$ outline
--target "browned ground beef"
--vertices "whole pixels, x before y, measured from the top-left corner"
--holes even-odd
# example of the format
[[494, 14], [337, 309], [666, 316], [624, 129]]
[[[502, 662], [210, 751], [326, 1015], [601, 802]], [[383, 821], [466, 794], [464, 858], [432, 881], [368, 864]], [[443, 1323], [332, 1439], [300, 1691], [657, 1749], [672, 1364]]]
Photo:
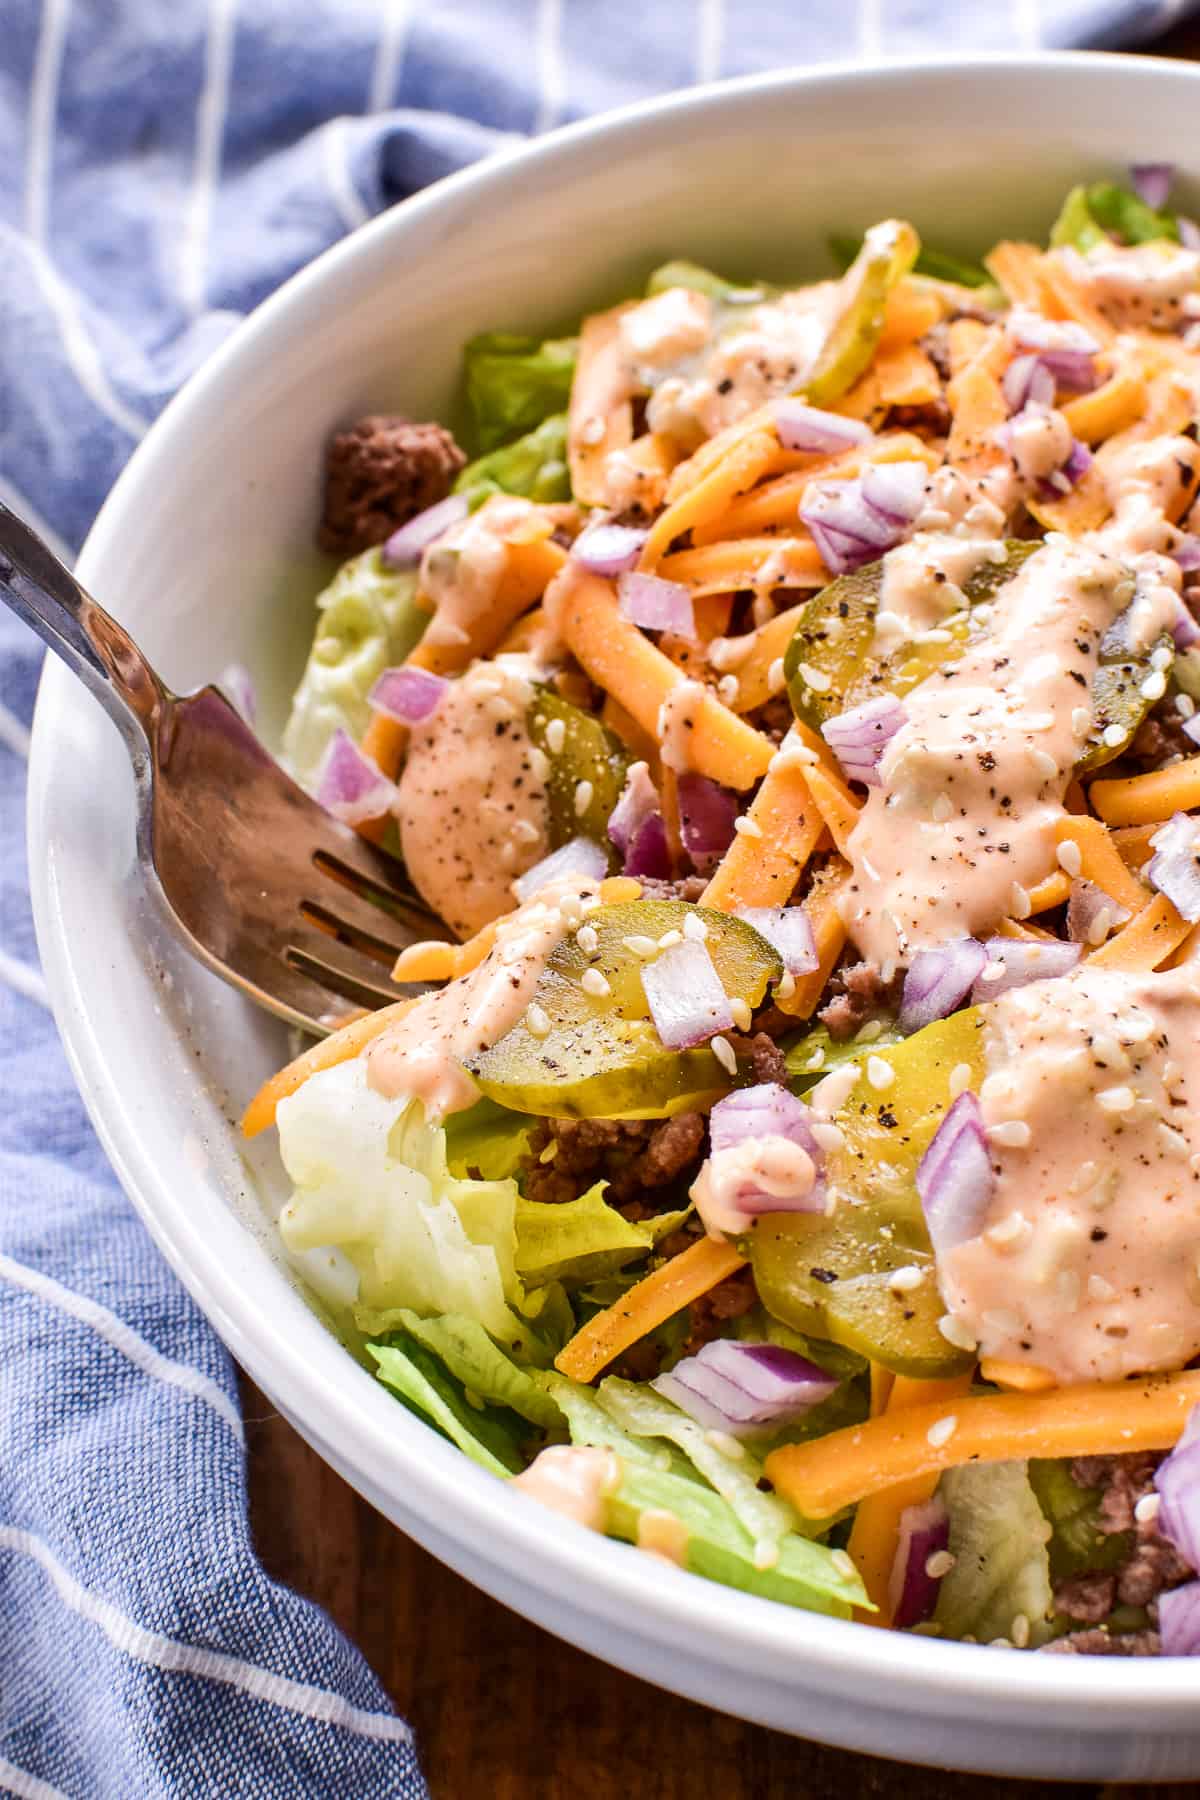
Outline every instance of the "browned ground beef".
[[332, 438], [327, 450], [323, 515], [318, 534], [319, 547], [344, 558], [384, 541], [397, 527], [446, 496], [467, 459], [450, 433], [437, 423], [416, 423], [391, 415], [368, 415]]
[[1161, 767], [1166, 761], [1197, 754], [1197, 746], [1183, 731], [1184, 722], [1176, 708], [1173, 696], [1168, 696], [1147, 716], [1121, 760], [1130, 767], [1130, 773], [1145, 773]]
[[749, 1060], [756, 1083], [772, 1083], [786, 1085], [789, 1077], [784, 1053], [768, 1033], [760, 1030], [752, 1035], [731, 1032], [725, 1033], [740, 1060]]
[[780, 744], [795, 720], [790, 700], [785, 692], [774, 696], [748, 717], [753, 724], [776, 744]]
[[[607, 1198], [631, 1216], [641, 1216], [659, 1209], [653, 1204], [643, 1205], [643, 1196], [656, 1194], [698, 1165], [704, 1145], [705, 1123], [700, 1113], [682, 1113], [670, 1119], [637, 1121], [540, 1119], [530, 1139], [530, 1152], [522, 1171], [523, 1192], [528, 1199], [555, 1204], [571, 1200], [602, 1178], [609, 1183]], [[542, 1163], [540, 1154], [552, 1144], [556, 1146], [552, 1160]]]
[[1091, 1628], [1071, 1633], [1054, 1640], [1042, 1647], [1042, 1654], [1061, 1654], [1132, 1656], [1157, 1656], [1160, 1652], [1159, 1632], [1149, 1629], [1135, 1632], [1111, 1634], [1101, 1628]]
[[651, 900], [677, 900], [693, 903], [700, 899], [707, 885], [706, 879], [698, 875], [691, 875], [672, 880], [638, 877], [642, 887], [642, 897]]
[[722, 1334], [727, 1323], [751, 1310], [758, 1300], [751, 1271], [748, 1267], [730, 1276], [692, 1303], [690, 1310], [690, 1331], [684, 1347], [684, 1354], [691, 1355]]
[[836, 1041], [841, 1041], [851, 1036], [867, 1020], [882, 1012], [894, 1009], [898, 1003], [903, 982], [902, 974], [887, 983], [874, 963], [862, 961], [843, 965], [831, 977], [830, 998], [816, 1015]]
[[942, 398], [923, 404], [891, 407], [886, 416], [885, 427], [893, 429], [915, 431], [930, 436], [942, 436], [948, 433], [951, 423], [950, 409]]
[[[1090, 1456], [1073, 1459], [1071, 1475], [1079, 1486], [1100, 1492], [1099, 1528], [1104, 1535], [1128, 1532], [1134, 1534], [1131, 1549], [1124, 1561], [1112, 1572], [1088, 1571], [1057, 1584], [1054, 1595], [1056, 1609], [1084, 1626], [1097, 1627], [1117, 1606], [1151, 1608], [1162, 1592], [1192, 1578], [1192, 1571], [1170, 1542], [1159, 1534], [1155, 1519], [1138, 1521], [1135, 1510], [1140, 1499], [1153, 1490], [1153, 1475], [1162, 1457], [1155, 1453], [1135, 1453], [1122, 1456]], [[1080, 1653], [1147, 1654], [1145, 1650], [1120, 1652], [1111, 1646], [1120, 1639], [1108, 1639], [1108, 1634], [1089, 1631], [1071, 1635], [1080, 1640], [1104, 1637], [1104, 1647], [1096, 1652], [1082, 1640], [1074, 1646]]]

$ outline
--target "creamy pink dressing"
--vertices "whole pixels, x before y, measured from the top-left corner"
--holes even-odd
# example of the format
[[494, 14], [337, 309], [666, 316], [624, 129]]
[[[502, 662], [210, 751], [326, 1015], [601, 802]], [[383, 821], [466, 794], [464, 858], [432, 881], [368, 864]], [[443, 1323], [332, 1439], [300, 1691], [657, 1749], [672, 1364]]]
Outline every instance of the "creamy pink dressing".
[[[892, 738], [879, 764], [882, 786], [871, 790], [847, 845], [853, 872], [840, 902], [850, 936], [862, 952], [885, 970], [906, 964], [918, 949], [963, 935], [988, 935], [1005, 915], [1024, 916], [1023, 896], [1055, 867], [1055, 832], [1073, 765], [1091, 729], [1090, 691], [1100, 640], [1135, 595], [1133, 573], [1108, 551], [1053, 535], [997, 593], [984, 635], [906, 697], [906, 725]], [[1170, 628], [1175, 603], [1169, 590], [1157, 583], [1146, 587], [1137, 619], [1130, 619], [1131, 643], [1141, 650]]]
[[918, 531], [910, 540], [886, 554], [870, 655], [874, 658], [888, 657], [903, 644], [921, 641], [926, 632], [942, 629], [948, 619], [968, 605], [961, 585], [989, 561], [1004, 558], [1004, 546], [993, 537], [976, 538], [944, 532]]
[[530, 741], [525, 720], [538, 668], [525, 657], [504, 657], [475, 664], [467, 674], [449, 685], [431, 719], [412, 729], [396, 807], [404, 860], [422, 896], [456, 933], [465, 938], [512, 907], [512, 882], [550, 852], [545, 756]]
[[432, 606], [435, 615], [424, 633], [426, 643], [450, 647], [464, 646], [472, 640], [477, 626], [491, 612], [506, 565], [509, 542], [545, 511], [526, 499], [493, 495], [474, 513], [431, 543], [423, 554], [420, 572], [420, 590]]
[[998, 1179], [979, 1234], [939, 1258], [939, 1282], [948, 1310], [978, 1342], [982, 1354], [1044, 1366], [1062, 1382], [1119, 1379], [1127, 1374], [1180, 1367], [1200, 1350], [1200, 969], [1190, 963], [1168, 973], [1131, 974], [1083, 965], [1069, 977], [1013, 989], [988, 1008], [982, 1105]]
[[780, 1134], [746, 1139], [739, 1144], [715, 1152], [706, 1160], [689, 1192], [707, 1232], [713, 1237], [734, 1236], [744, 1233], [757, 1213], [747, 1196], [758, 1190], [783, 1203], [799, 1202], [812, 1192], [817, 1173], [810, 1155], [800, 1146]]
[[1164, 241], [1135, 246], [1101, 245], [1084, 254], [1070, 247], [1049, 253], [1061, 257], [1071, 274], [1082, 283], [1099, 310], [1115, 324], [1171, 330], [1195, 314], [1188, 301], [1200, 291], [1200, 252]]
[[656, 1556], [680, 1568], [686, 1568], [687, 1551], [690, 1535], [686, 1526], [678, 1516], [666, 1509], [648, 1508], [639, 1515], [636, 1533], [636, 1547], [640, 1550]]
[[621, 1464], [615, 1453], [609, 1449], [583, 1446], [555, 1445], [542, 1450], [525, 1471], [513, 1478], [510, 1484], [546, 1507], [590, 1530], [602, 1532], [606, 1524], [607, 1499], [621, 1483]]
[[1165, 556], [1180, 534], [1170, 521], [1181, 515], [1193, 491], [1195, 472], [1200, 461], [1200, 448], [1191, 438], [1167, 434], [1146, 441], [1106, 447], [1097, 458], [1113, 517], [1096, 537], [1125, 557], [1157, 557], [1156, 561], [1145, 564], [1145, 572], [1177, 589], [1180, 582], [1179, 566]]
[[530, 1002], [547, 958], [568, 929], [564, 908], [576, 917], [579, 898], [595, 891], [594, 882], [565, 879], [551, 884], [500, 923], [492, 949], [474, 970], [421, 997], [414, 1006], [366, 1049], [369, 1085], [388, 1099], [407, 1094], [421, 1100], [428, 1116], [434, 1120], [472, 1105], [479, 1095], [474, 1082], [461, 1065], [465, 1059], [493, 1045], [513, 1027]]
[[692, 768], [693, 741], [700, 709], [703, 705], [707, 691], [703, 684], [693, 679], [685, 679], [674, 686], [660, 706], [657, 721], [657, 734], [662, 764], [678, 773]]

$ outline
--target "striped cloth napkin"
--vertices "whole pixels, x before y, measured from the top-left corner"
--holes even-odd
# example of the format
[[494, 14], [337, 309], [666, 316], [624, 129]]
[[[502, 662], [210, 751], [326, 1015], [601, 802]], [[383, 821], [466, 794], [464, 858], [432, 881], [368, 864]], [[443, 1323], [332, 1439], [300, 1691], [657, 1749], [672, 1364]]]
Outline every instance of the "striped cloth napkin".
[[[458, 0], [308, 0], [303, 7], [258, 0], [6, 0], [0, 69], [0, 495], [70, 556], [127, 456], [180, 383], [258, 301], [308, 259], [381, 209], [505, 142], [616, 103], [693, 82], [799, 62], [894, 55], [946, 44], [984, 49], [1127, 42], [1152, 36], [1188, 10], [1187, 0], [771, 0]], [[0, 622], [0, 1261], [0, 1789], [36, 1800], [335, 1795], [354, 1800], [425, 1794], [408, 1730], [361, 1658], [320, 1611], [265, 1577], [248, 1535], [243, 1437], [232, 1365], [223, 1348], [155, 1251], [107, 1168], [69, 1080], [39, 974], [25, 886], [22, 767], [39, 661], [33, 641], [7, 614]]]

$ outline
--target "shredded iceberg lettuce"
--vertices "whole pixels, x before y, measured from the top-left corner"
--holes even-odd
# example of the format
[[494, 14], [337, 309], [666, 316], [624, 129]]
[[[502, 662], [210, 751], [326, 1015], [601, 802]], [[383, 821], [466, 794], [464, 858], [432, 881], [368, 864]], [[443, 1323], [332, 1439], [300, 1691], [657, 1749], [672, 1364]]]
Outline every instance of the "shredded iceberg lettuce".
[[1070, 191], [1051, 230], [1050, 243], [1053, 247], [1069, 246], [1084, 252], [1116, 240], [1129, 245], [1158, 241], [1179, 241], [1179, 230], [1176, 215], [1150, 207], [1133, 191], [1112, 183], [1096, 183], [1089, 186], [1078, 186]]
[[529, 1286], [538, 1286], [553, 1280], [586, 1284], [607, 1277], [637, 1257], [644, 1256], [659, 1241], [681, 1225], [691, 1208], [653, 1217], [641, 1224], [629, 1222], [604, 1201], [605, 1182], [600, 1182], [573, 1201], [545, 1205], [519, 1198], [516, 1210], [518, 1236], [517, 1271]]
[[558, 413], [547, 418], [539, 425], [516, 440], [481, 457], [467, 466], [456, 480], [455, 491], [465, 493], [473, 510], [495, 493], [508, 493], [543, 503], [568, 501], [571, 495], [566, 445], [566, 414]]
[[[452, 1314], [426, 1320], [403, 1308], [394, 1315], [400, 1332], [390, 1341], [413, 1340], [442, 1362], [448, 1372], [474, 1397], [491, 1405], [504, 1407], [534, 1425], [550, 1430], [563, 1425], [564, 1416], [540, 1374], [520, 1365], [504, 1352], [476, 1321]], [[372, 1345], [373, 1355], [380, 1346]]]
[[480, 451], [486, 453], [532, 431], [551, 415], [564, 412], [568, 403], [576, 360], [577, 340], [573, 338], [540, 340], [511, 333], [495, 332], [477, 335], [464, 348], [464, 369], [467, 398]]
[[439, 1358], [410, 1338], [391, 1344], [369, 1344], [368, 1350], [378, 1366], [378, 1377], [410, 1408], [426, 1418], [471, 1459], [501, 1479], [519, 1471], [527, 1460], [521, 1445], [523, 1425], [512, 1413], [482, 1403], [475, 1405], [462, 1384], [450, 1375]]
[[1032, 1488], [1024, 1461], [964, 1465], [943, 1474], [938, 1491], [948, 1508], [950, 1524], [949, 1548], [955, 1560], [942, 1583], [933, 1619], [944, 1635], [989, 1643], [998, 1637], [1012, 1641], [1014, 1622], [1023, 1617], [1029, 1628], [1028, 1642], [1035, 1646], [1047, 1640], [1053, 1604], [1047, 1544], [1051, 1532]]

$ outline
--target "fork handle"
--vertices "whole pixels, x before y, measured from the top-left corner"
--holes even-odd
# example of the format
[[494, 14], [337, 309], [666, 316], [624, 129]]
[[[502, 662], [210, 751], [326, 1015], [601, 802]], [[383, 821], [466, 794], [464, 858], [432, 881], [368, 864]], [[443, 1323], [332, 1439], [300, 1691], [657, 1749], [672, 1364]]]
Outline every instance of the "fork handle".
[[106, 709], [134, 754], [146, 753], [173, 698], [129, 635], [100, 607], [36, 532], [0, 501], [0, 597], [68, 665]]

